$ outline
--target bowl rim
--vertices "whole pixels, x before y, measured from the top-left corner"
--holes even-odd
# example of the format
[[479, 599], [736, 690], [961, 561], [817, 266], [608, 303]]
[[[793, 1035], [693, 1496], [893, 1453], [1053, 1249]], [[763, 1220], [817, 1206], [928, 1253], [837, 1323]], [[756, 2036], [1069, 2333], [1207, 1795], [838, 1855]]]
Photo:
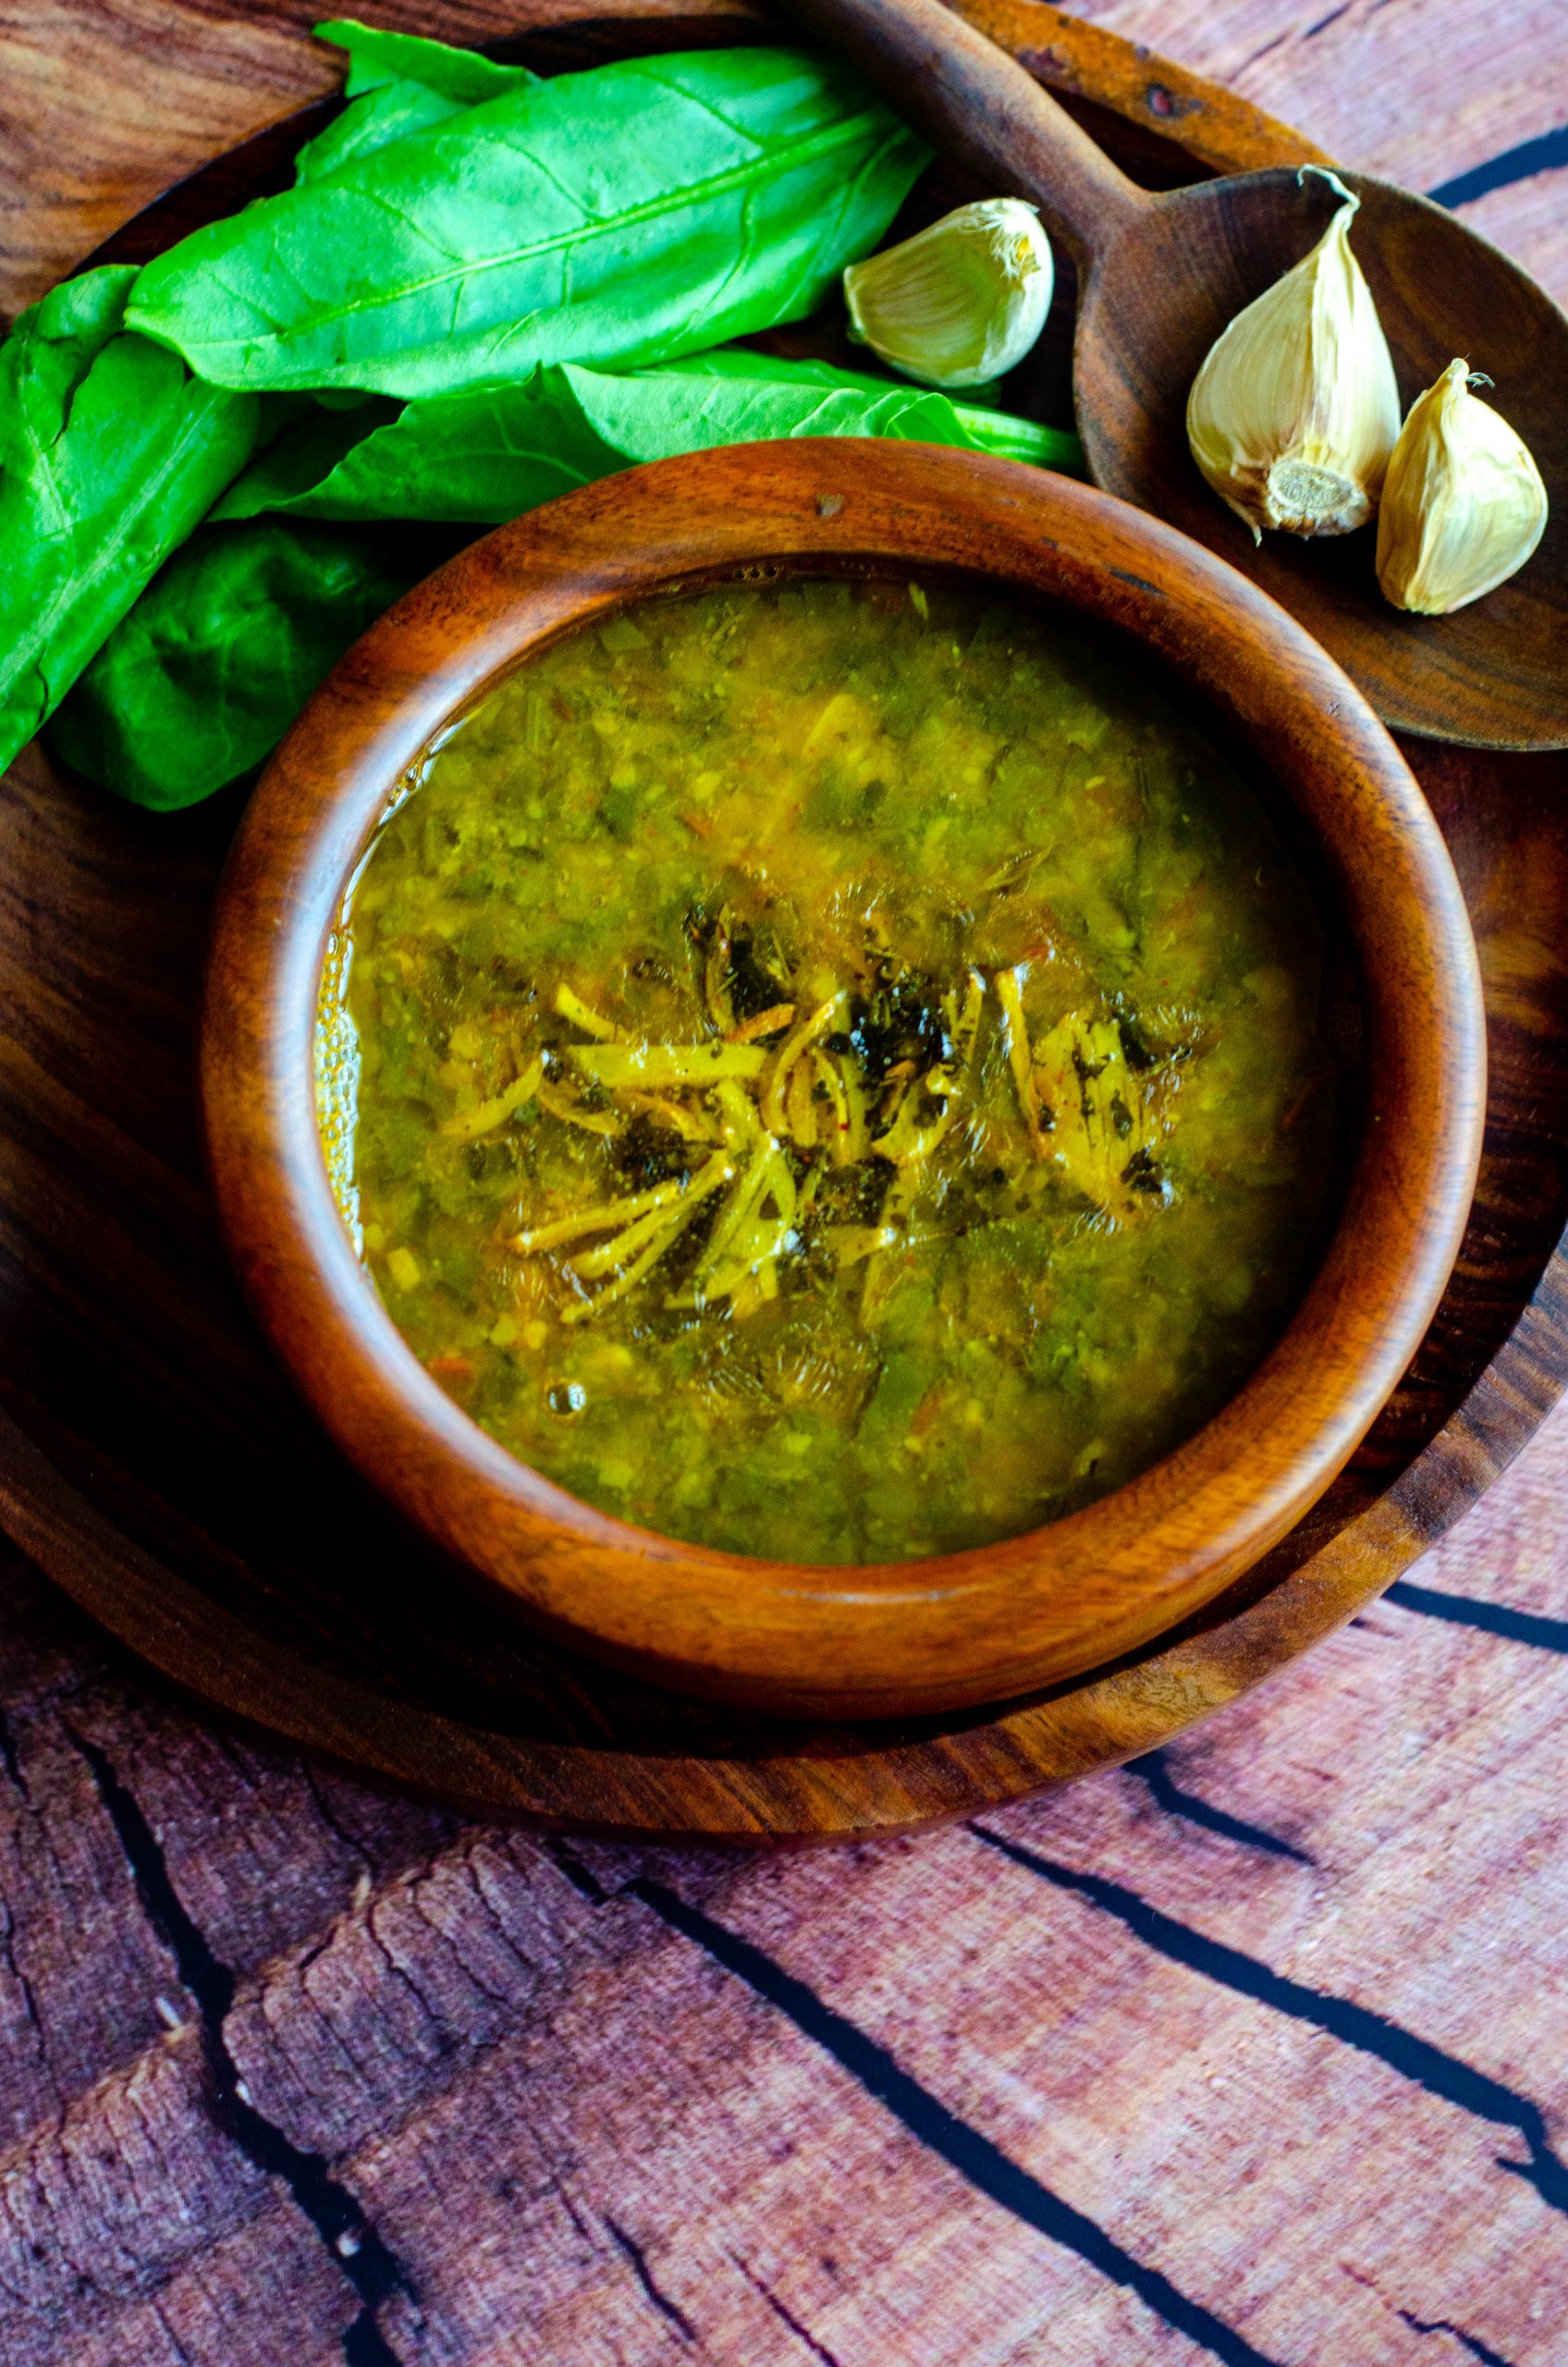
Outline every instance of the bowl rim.
[[[564, 497], [474, 542], [376, 621], [318, 690], [267, 767], [229, 853], [214, 914], [201, 1019], [199, 1065], [203, 1138], [221, 1224], [252, 1306], [302, 1392], [349, 1458], [457, 1565], [558, 1638], [661, 1682], [789, 1714], [865, 1717], [962, 1708], [1035, 1688], [1135, 1651], [1201, 1609], [1291, 1528], [1341, 1471], [1406, 1370], [1448, 1282], [1473, 1194], [1486, 1094], [1480, 980], [1467, 915], [1440, 832], [1394, 743], [1341, 669], [1268, 595], [1177, 531], [1075, 481], [952, 448], [827, 437], [729, 448], [636, 468]], [[854, 573], [867, 565], [967, 571], [1133, 634], [1221, 714], [1273, 773], [1320, 849], [1357, 954], [1367, 1028], [1368, 1117], [1331, 1240], [1282, 1337], [1243, 1387], [1194, 1436], [1119, 1490], [1037, 1531], [960, 1553], [872, 1566], [794, 1564], [737, 1555], [636, 1529], [576, 1500], [493, 1441], [424, 1372], [364, 1273], [333, 1196], [316, 1118], [313, 1052], [320, 979], [343, 893], [398, 780], [446, 724], [533, 651], [607, 610], [664, 592], [792, 571]]]

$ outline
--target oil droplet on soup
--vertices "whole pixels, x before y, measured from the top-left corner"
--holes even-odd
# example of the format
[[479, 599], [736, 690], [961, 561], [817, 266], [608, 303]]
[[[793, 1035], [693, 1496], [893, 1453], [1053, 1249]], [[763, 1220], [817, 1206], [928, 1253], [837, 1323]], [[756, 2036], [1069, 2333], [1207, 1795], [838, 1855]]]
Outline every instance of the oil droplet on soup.
[[832, 1564], [926, 1556], [1023, 1532], [1119, 1487], [1201, 1426], [1248, 1376], [1281, 1330], [1323, 1224], [1340, 1093], [1320, 1016], [1324, 944], [1315, 905], [1261, 794], [1124, 651], [1036, 613], [949, 588], [805, 582], [652, 602], [564, 641], [507, 679], [425, 757], [386, 817], [343, 913], [324, 986], [317, 1084], [338, 1200], [395, 1322], [433, 1377], [496, 1440], [579, 1497], [638, 1525], [742, 1553]]

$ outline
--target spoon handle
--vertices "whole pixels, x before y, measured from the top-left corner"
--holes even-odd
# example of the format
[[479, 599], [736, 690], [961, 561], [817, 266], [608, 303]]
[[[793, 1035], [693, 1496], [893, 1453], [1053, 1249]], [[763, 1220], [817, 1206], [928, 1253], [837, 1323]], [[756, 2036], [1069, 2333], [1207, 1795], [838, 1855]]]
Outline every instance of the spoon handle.
[[893, 106], [941, 153], [965, 167], [999, 194], [1019, 196], [1036, 204], [1047, 229], [1066, 245], [1082, 275], [1105, 249], [1118, 229], [1152, 202], [1015, 59], [938, 0], [780, 0], [787, 13], [857, 65]]

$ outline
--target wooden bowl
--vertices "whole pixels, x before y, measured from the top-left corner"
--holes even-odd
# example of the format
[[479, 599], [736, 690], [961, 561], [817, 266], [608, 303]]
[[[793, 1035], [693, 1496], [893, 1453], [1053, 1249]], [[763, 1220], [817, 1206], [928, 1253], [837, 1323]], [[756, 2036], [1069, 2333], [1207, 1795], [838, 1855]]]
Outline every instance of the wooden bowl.
[[[1469, 924], [1445, 847], [1412, 776], [1366, 703], [1325, 653], [1268, 596], [1194, 543], [1120, 502], [1062, 478], [968, 453], [891, 442], [804, 440], [718, 450], [631, 471], [550, 504], [471, 546], [380, 619], [324, 684], [266, 769], [230, 856], [217, 904], [200, 1040], [203, 1123], [220, 1216], [242, 1280], [287, 1367], [344, 1453], [459, 1566], [486, 1581], [526, 1618], [591, 1653], [679, 1688], [807, 1717], [913, 1714], [993, 1700], [1113, 1661], [1189, 1617], [1290, 1530], [1340, 1471], [1409, 1366], [1452, 1270], [1475, 1183], [1485, 1096], [1483, 1004]], [[392, 787], [435, 733], [531, 650], [627, 600], [740, 578], [912, 569], [964, 572], [1114, 629], [1185, 684], [1251, 749], [1296, 809], [1322, 856], [1357, 963], [1366, 1029], [1366, 1106], [1338, 1225], [1287, 1331], [1239, 1395], [1184, 1445], [1115, 1494], [1044, 1529], [978, 1551], [891, 1565], [820, 1567], [771, 1563], [680, 1543], [628, 1527], [578, 1502], [494, 1443], [430, 1379], [394, 1327], [355, 1255], [328, 1184], [314, 1111], [312, 1048], [326, 936]]]

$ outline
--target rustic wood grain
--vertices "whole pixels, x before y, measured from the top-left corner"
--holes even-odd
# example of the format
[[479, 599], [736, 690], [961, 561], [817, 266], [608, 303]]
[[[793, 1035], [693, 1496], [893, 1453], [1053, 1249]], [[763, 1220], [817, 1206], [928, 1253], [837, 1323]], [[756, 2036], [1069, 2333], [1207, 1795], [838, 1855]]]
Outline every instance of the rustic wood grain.
[[1562, 122], [1563, 92], [1551, 68], [1562, 37], [1556, 0], [1515, 0], [1504, 10], [1490, 10], [1449, 0], [1359, 0], [1306, 10], [1287, 0], [1208, 0], [1201, 9], [1172, 6], [1168, 0], [1087, 0], [1076, 13], [1133, 41], [1173, 48], [1185, 65], [1289, 118], [1330, 153], [1369, 171], [1422, 190]]
[[[1564, 2002], [1551, 1943], [1562, 1899], [1562, 1815], [1521, 1764], [1549, 1772], [1565, 1674], [1559, 1658], [1385, 1606], [1170, 1759], [932, 1841], [763, 1864], [584, 1847], [570, 1856], [337, 1787], [264, 1747], [203, 1743], [180, 1713], [127, 1697], [119, 1671], [100, 1665], [72, 1701], [22, 1706], [12, 1727], [17, 1772], [47, 1815], [62, 1760], [94, 1753], [98, 1776], [73, 1816], [108, 1842], [111, 1807], [158, 1837], [132, 1841], [238, 1989], [220, 2032], [232, 2078], [297, 2153], [317, 2149], [388, 2263], [375, 2323], [394, 2358], [657, 2361], [680, 2352], [757, 2367], [802, 2359], [1131, 2363], [1173, 2357], [1399, 2364], [1487, 2355], [1425, 2328], [1455, 2327], [1517, 2367], [1554, 2367], [1568, 2332], [1568, 2250], [1551, 2143], [1562, 2125]], [[66, 2119], [4, 2160], [10, 2215], [0, 2275], [26, 2305], [9, 2323], [20, 2361], [141, 2361], [187, 2360], [337, 2360], [366, 2306], [288, 2197], [246, 2176], [216, 2083], [194, 2078], [203, 2023], [154, 1922], [131, 1912], [178, 2028], [135, 2035]], [[66, 2314], [69, 2230], [55, 2181], [96, 2147], [136, 2172], [75, 2206], [116, 2257]], [[1554, 1425], [1501, 1485], [1505, 1516], [1562, 1477], [1567, 1436]], [[280, 1827], [293, 1831], [303, 1917], [276, 1896]], [[8, 1574], [6, 1629], [27, 1624], [26, 1573]], [[7, 1879], [18, 1922], [34, 1901]]]
[[[1365, 1447], [1319, 1509], [1195, 1629], [1132, 1666], [976, 1720], [813, 1734], [693, 1711], [660, 1689], [606, 1675], [469, 1605], [458, 1620], [382, 1507], [353, 1489], [276, 1375], [239, 1311], [197, 1171], [188, 1078], [194, 982], [212, 879], [237, 808], [234, 797], [178, 818], [126, 810], [52, 773], [35, 750], [14, 769], [0, 811], [11, 906], [0, 946], [7, 1018], [0, 1070], [0, 1300], [10, 1355], [0, 1392], [22, 1422], [0, 1421], [0, 1484], [7, 1526], [74, 1594], [167, 1674], [263, 1726], [467, 1801], [627, 1832], [783, 1837], [827, 1829], [888, 1833], [998, 1801], [1163, 1742], [1353, 1613], [1493, 1478], [1557, 1393], [1564, 1304], [1555, 1248], [1568, 1208], [1568, 979], [1561, 924], [1568, 852], [1564, 767], [1427, 749], [1416, 767], [1457, 862], [1479, 939], [1496, 1088], [1476, 1205], [1452, 1286], [1421, 1355]], [[213, 177], [201, 174], [132, 227], [129, 244], [150, 252], [213, 202]], [[1096, 128], [1146, 180], [1153, 149], [1133, 87]], [[1218, 100], [1204, 119], [1258, 151], [1260, 118], [1234, 119]], [[221, 204], [233, 206], [246, 188], [227, 160], [214, 177]], [[1048, 360], [1035, 389], [1047, 414], [1066, 386]], [[683, 26], [655, 17], [637, 29], [655, 43], [690, 37]], [[605, 43], [591, 26], [551, 37], [558, 42]]]
[[[1154, 2367], [1220, 2357], [1292, 2367], [1559, 2367], [1568, 2347], [1568, 2242], [1540, 2148], [1568, 2154], [1561, 1932], [1568, 1900], [1561, 1741], [1568, 1680], [1568, 1409], [1563, 1409], [1382, 1604], [1153, 1762], [983, 1820], [1057, 1878], [963, 1833], [768, 1863], [582, 1846], [565, 1863], [541, 1844], [453, 1821], [214, 1725], [166, 1696], [18, 1560], [1, 1564], [0, 2294], [6, 2367], [660, 2367], [679, 2357], [753, 2367]], [[102, 1116], [62, 1049], [84, 983], [58, 963], [15, 858], [51, 814], [6, 784], [3, 919], [36, 957], [4, 1076], [10, 1110], [35, 1110], [24, 1244], [46, 1286], [27, 1297], [31, 1348], [68, 1367], [81, 1341], [75, 1306], [127, 1274], [126, 1331], [157, 1305], [152, 1248], [163, 1197], [216, 1275], [189, 1158], [162, 1119], [184, 1053], [180, 948], [193, 960], [211, 851], [195, 825], [172, 863], [134, 832], [73, 858], [69, 908], [124, 947], [119, 989], [133, 1009]], [[1495, 1061], [1523, 1062], [1560, 956], [1527, 891], [1560, 854], [1561, 791], [1499, 776], [1488, 809], [1458, 759], [1427, 776], [1451, 833], [1484, 843]], [[1515, 1122], [1498, 1139], [1466, 1286], [1495, 1315], [1544, 1254], [1521, 1216], [1565, 1130], [1550, 1092], [1537, 1132]], [[1448, 1438], [1443, 1484], [1463, 1502], [1541, 1380], [1534, 1318]], [[136, 1189], [107, 1241], [94, 1235], [94, 1158], [122, 1162]], [[1189, 59], [1224, 8], [1136, 10]], [[306, 1440], [285, 1429], [263, 1439], [256, 1468], [306, 1488]], [[1427, 1371], [1417, 1429], [1467, 1384], [1452, 1343]], [[84, 0], [54, 19], [91, 65], [112, 16]], [[139, 1468], [161, 1427], [121, 1400], [120, 1451]], [[1317, 129], [1312, 41], [1281, 110]], [[165, 22], [203, 53], [217, 18], [170, 6]], [[1419, 127], [1439, 179], [1452, 87]], [[1395, 0], [1367, 16], [1379, 40], [1429, 9]], [[230, 2091], [242, 2080], [263, 2122], [237, 2135]], [[1500, 58], [1521, 0], [1484, 12]], [[64, 121], [92, 122], [85, 65]], [[221, 2013], [201, 1949], [237, 1983]], [[131, 958], [152, 911], [150, 971]], [[44, 1184], [50, 1136], [71, 1147]]]

